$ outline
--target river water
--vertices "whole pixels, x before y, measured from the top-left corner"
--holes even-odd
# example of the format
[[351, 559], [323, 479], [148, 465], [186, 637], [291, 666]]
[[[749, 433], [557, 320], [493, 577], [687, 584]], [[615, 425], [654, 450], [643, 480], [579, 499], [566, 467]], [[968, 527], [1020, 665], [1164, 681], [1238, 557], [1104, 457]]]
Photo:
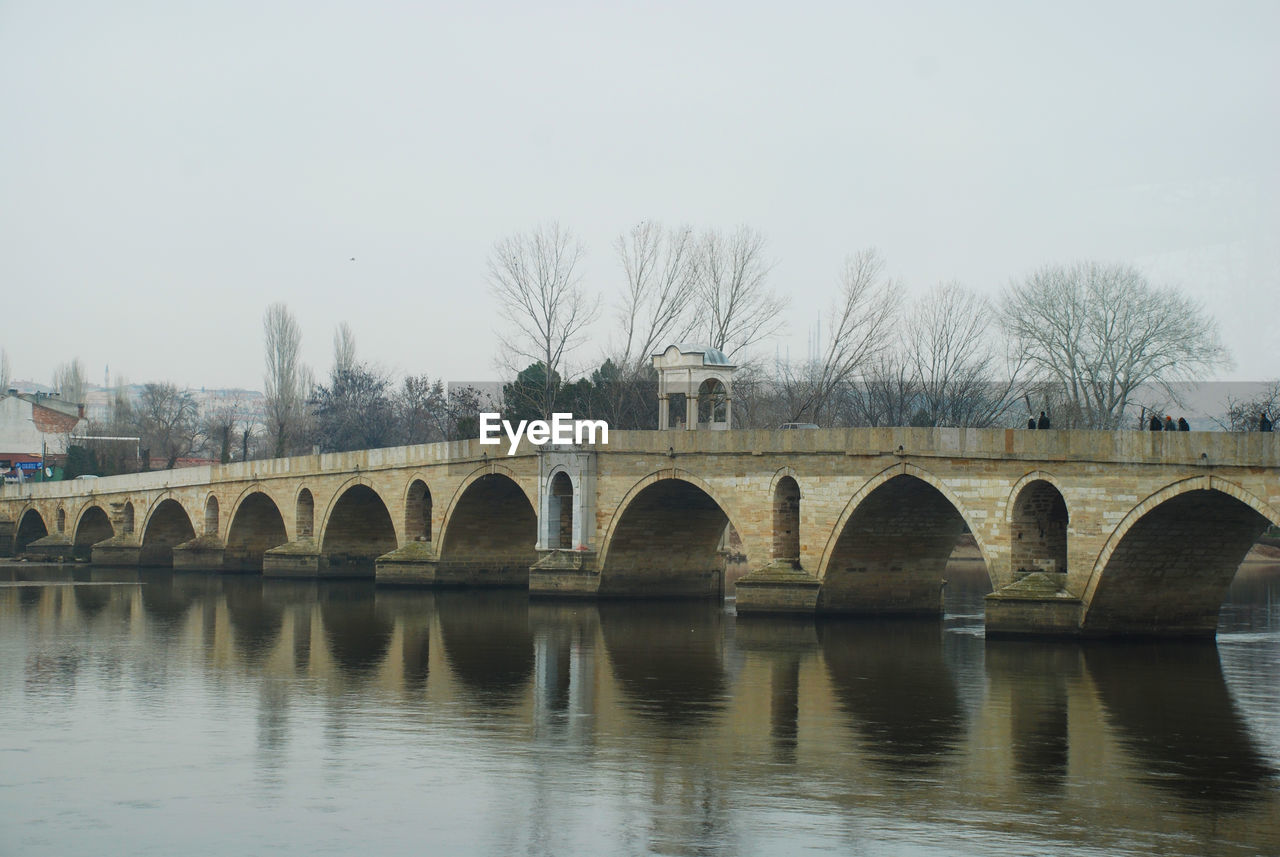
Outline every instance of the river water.
[[0, 855], [436, 854], [911, 855], [1280, 855], [1280, 566], [1248, 565], [1236, 576], [1215, 643], [1054, 643], [983, 639], [981, 563], [950, 567], [944, 621], [788, 621], [734, 616], [732, 603], [530, 603], [522, 592], [376, 590], [371, 584], [276, 581], [262, 578], [0, 565]]

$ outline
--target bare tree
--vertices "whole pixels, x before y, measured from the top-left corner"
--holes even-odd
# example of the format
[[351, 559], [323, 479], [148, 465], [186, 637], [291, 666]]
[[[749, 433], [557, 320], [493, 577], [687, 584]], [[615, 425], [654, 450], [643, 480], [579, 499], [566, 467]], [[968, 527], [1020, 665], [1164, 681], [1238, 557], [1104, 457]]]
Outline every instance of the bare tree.
[[179, 389], [174, 383], [146, 383], [133, 409], [135, 427], [144, 447], [153, 453], [158, 452], [166, 458], [166, 469], [172, 469], [179, 458], [189, 455], [197, 444], [199, 433], [197, 421], [198, 409], [191, 391]]
[[415, 376], [405, 376], [401, 388], [392, 397], [401, 443], [411, 445], [439, 441], [447, 438], [445, 426], [447, 422], [447, 398], [443, 382], [439, 379], [432, 381], [427, 374]]
[[1267, 414], [1274, 420], [1280, 407], [1280, 380], [1272, 380], [1266, 387], [1250, 398], [1242, 400], [1229, 396], [1224, 404], [1225, 411], [1222, 417], [1214, 419], [1225, 431], [1259, 431], [1261, 415]]
[[205, 408], [200, 418], [200, 433], [206, 441], [206, 448], [210, 453], [216, 452], [220, 463], [225, 464], [231, 462], [234, 448], [241, 443], [240, 427], [243, 422], [241, 415], [244, 405], [238, 396]]
[[762, 234], [744, 225], [736, 232], [727, 236], [713, 230], [706, 232], [701, 240], [697, 297], [700, 330], [705, 337], [705, 343], [724, 352], [730, 359], [757, 342], [779, 331], [785, 325], [781, 315], [787, 300], [774, 294], [766, 282], [772, 266], [765, 256], [765, 240]]
[[836, 411], [842, 422], [856, 426], [910, 426], [918, 408], [919, 388], [902, 346], [895, 340], [894, 345], [878, 354], [859, 378], [845, 385], [839, 392]]
[[455, 440], [479, 437], [479, 416], [482, 411], [492, 411], [495, 407], [492, 397], [469, 385], [450, 385], [447, 389], [448, 408], [447, 413], [447, 439]]
[[289, 451], [291, 442], [296, 442], [304, 411], [303, 402], [309, 390], [305, 385], [305, 371], [299, 359], [301, 334], [297, 322], [283, 303], [273, 303], [267, 308], [263, 319], [266, 358], [265, 395], [264, 408], [268, 430], [274, 442], [274, 457], [284, 457]]
[[55, 369], [51, 385], [63, 401], [81, 404], [85, 402], [85, 395], [88, 382], [86, 378], [82, 361], [77, 356], [68, 363], [59, 364]]
[[1194, 380], [1207, 371], [1231, 362], [1219, 338], [1216, 322], [1197, 304], [1173, 290], [1152, 287], [1140, 272], [1129, 266], [1088, 262], [1043, 268], [1005, 289], [1000, 308], [1001, 322], [1042, 379], [1061, 385], [1066, 399], [1087, 427], [1112, 430], [1120, 426], [1134, 391], [1144, 384], [1159, 386], [1172, 401], [1179, 401], [1173, 382]]
[[391, 446], [396, 440], [396, 415], [392, 400], [387, 391], [391, 381], [385, 372], [375, 367], [357, 363], [350, 370], [335, 371], [328, 384], [317, 386], [312, 397], [312, 409], [316, 427], [316, 438], [323, 451], [344, 451]]
[[117, 376], [108, 394], [106, 419], [101, 421], [90, 421], [84, 437], [78, 442], [89, 451], [98, 466], [97, 471], [98, 475], [112, 475], [136, 471], [140, 465], [141, 438], [137, 433], [137, 424], [129, 393], [129, 385], [123, 377]]
[[555, 223], [503, 238], [495, 243], [488, 261], [490, 287], [501, 315], [515, 329], [516, 335], [506, 341], [509, 351], [505, 356], [506, 370], [514, 375], [529, 361], [543, 364], [545, 380], [539, 410], [543, 416], [549, 416], [554, 409], [557, 387], [555, 379], [565, 374], [564, 359], [582, 340], [586, 328], [596, 317], [599, 302], [588, 298], [582, 289], [576, 268], [583, 254], [581, 244], [568, 232]]
[[333, 340], [334, 356], [334, 366], [333, 370], [334, 376], [353, 370], [356, 365], [356, 349], [354, 335], [348, 323], [343, 321], [336, 327]]
[[794, 374], [788, 371], [783, 380], [783, 386], [791, 411], [788, 421], [821, 421], [834, 394], [889, 347], [891, 331], [901, 299], [901, 286], [884, 276], [884, 263], [876, 250], [866, 249], [847, 258], [840, 279], [840, 294], [829, 312], [829, 341], [818, 361]]
[[748, 361], [738, 366], [733, 379], [733, 419], [735, 428], [776, 428], [782, 423], [789, 421], [790, 409], [776, 377], [757, 361]]
[[650, 367], [650, 358], [658, 348], [687, 339], [699, 322], [693, 311], [693, 302], [697, 294], [699, 270], [699, 245], [689, 228], [667, 230], [654, 222], [643, 222], [616, 239], [614, 246], [626, 276], [626, 286], [617, 315], [622, 335], [621, 351], [615, 355], [614, 364], [628, 372], [640, 372]]
[[1025, 360], [1017, 349], [1010, 350], [993, 327], [994, 310], [984, 298], [953, 282], [938, 286], [917, 302], [905, 325], [906, 355], [919, 395], [919, 406], [930, 425], [987, 427], [1000, 422], [1024, 395]]

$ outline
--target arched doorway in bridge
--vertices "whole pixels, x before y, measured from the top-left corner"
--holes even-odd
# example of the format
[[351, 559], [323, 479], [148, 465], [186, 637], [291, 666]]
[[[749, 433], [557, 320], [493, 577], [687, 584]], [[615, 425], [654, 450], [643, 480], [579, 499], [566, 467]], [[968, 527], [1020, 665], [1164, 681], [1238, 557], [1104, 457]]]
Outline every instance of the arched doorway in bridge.
[[800, 554], [800, 535], [799, 531], [801, 494], [796, 480], [788, 475], [779, 480], [774, 492], [773, 507], [773, 559], [791, 561], [798, 565]]
[[188, 514], [179, 502], [171, 498], [167, 498], [159, 503], [147, 522], [139, 555], [139, 566], [171, 567], [173, 563], [173, 547], [196, 538], [196, 534]]
[[859, 500], [845, 524], [820, 574], [822, 582], [817, 605], [818, 612], [857, 614], [939, 616], [942, 612], [943, 572], [966, 526], [963, 516], [940, 490], [918, 476], [901, 473], [888, 478]]
[[1069, 517], [1065, 501], [1058, 489], [1048, 481], [1037, 478], [1022, 488], [1013, 504], [1010, 521], [1010, 560], [1015, 579], [1036, 571], [1067, 572], [1067, 537]]
[[723, 548], [730, 519], [714, 498], [694, 483], [678, 477], [657, 479], [636, 493], [621, 511], [606, 548], [599, 589], [600, 596], [671, 597], [718, 597], [723, 595], [726, 555]]
[[263, 567], [263, 555], [267, 550], [284, 544], [288, 541], [283, 518], [274, 501], [264, 493], [256, 492], [246, 496], [235, 511], [228, 531], [223, 558], [223, 571], [260, 572]]
[[206, 501], [204, 521], [204, 535], [209, 536], [217, 536], [219, 529], [219, 503], [216, 496], [210, 495]]
[[467, 582], [509, 585], [527, 585], [530, 567], [537, 561], [536, 549], [538, 533], [537, 515], [525, 491], [510, 477], [502, 473], [490, 473], [481, 476], [469, 484], [449, 514], [442, 537], [440, 558], [447, 576], [462, 568], [467, 570]]
[[66, 529], [66, 513], [65, 508], [59, 506], [56, 512], [55, 521], [56, 519], [56, 529], [58, 533], [64, 533]]
[[86, 508], [81, 515], [74, 538], [73, 556], [78, 559], [86, 561], [91, 558], [92, 546], [98, 542], [114, 537], [114, 529], [107, 514], [97, 505]]
[[313, 496], [309, 489], [303, 488], [299, 493], [296, 500], [295, 517], [295, 528], [296, 538], [301, 539], [313, 537], [314, 529], [314, 501]]
[[42, 516], [34, 509], [28, 509], [21, 517], [15, 538], [14, 551], [15, 555], [21, 555], [31, 543], [48, 535], [48, 530]]
[[560, 471], [552, 478], [547, 499], [548, 523], [545, 544], [547, 548], [570, 549], [574, 547], [574, 518], [573, 514], [574, 494], [572, 481], [567, 472]]
[[125, 502], [121, 512], [122, 532], [126, 534], [132, 534], [135, 529], [135, 514], [133, 505], [129, 502]]
[[1196, 489], [1174, 494], [1129, 523], [1122, 523], [1109, 556], [1105, 550], [1086, 590], [1082, 632], [1091, 635], [1129, 634], [1214, 636], [1217, 627], [1219, 611], [1233, 577], [1251, 548], [1271, 522], [1247, 502], [1218, 489]]
[[432, 541], [432, 498], [430, 490], [424, 481], [417, 479], [410, 485], [406, 499], [405, 512], [405, 533], [407, 539], [428, 542]]
[[397, 538], [389, 511], [379, 495], [369, 486], [358, 484], [350, 487], [339, 497], [325, 525], [321, 547], [322, 560], [332, 576], [373, 577], [375, 570], [375, 562], [378, 557], [397, 549]]

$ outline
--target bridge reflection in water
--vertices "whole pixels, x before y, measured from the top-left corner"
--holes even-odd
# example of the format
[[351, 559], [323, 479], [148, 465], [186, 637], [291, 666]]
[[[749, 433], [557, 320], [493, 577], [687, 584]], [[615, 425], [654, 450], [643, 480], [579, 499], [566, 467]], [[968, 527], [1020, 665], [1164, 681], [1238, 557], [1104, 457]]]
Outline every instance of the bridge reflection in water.
[[[283, 850], [359, 847], [359, 826], [372, 817], [392, 843], [430, 839], [441, 851], [484, 853], [576, 852], [750, 853], [947, 848], [949, 853], [1278, 853], [1280, 842], [1280, 568], [1250, 567], [1228, 598], [1218, 643], [1120, 644], [983, 640], [979, 622], [986, 575], [979, 564], [952, 564], [953, 592], [943, 621], [737, 616], [710, 602], [532, 602], [521, 592], [388, 590], [366, 582], [323, 582], [120, 570], [4, 567], [10, 582], [0, 584], [0, 704], [10, 717], [4, 748], [22, 762], [0, 770], [10, 844], [54, 843], [59, 854], [89, 853], [112, 841], [132, 843], [137, 853], [177, 851], [195, 829], [209, 851], [255, 850], [274, 824], [291, 830]], [[67, 813], [94, 820], [93, 829], [61, 822]]]

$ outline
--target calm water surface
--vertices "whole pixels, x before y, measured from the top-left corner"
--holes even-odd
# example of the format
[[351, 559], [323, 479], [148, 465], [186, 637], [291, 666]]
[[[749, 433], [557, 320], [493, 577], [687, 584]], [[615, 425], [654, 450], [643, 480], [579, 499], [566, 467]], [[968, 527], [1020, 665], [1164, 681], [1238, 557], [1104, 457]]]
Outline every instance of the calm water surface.
[[984, 641], [981, 622], [985, 577], [981, 564], [952, 563], [946, 620], [939, 622], [778, 621], [734, 616], [731, 604], [531, 604], [522, 593], [378, 591], [371, 585], [7, 565], [0, 572], [0, 855], [384, 854], [509, 855], [622, 854], [771, 855], [1095, 854], [1280, 855], [1280, 567], [1245, 565], [1224, 607], [1218, 644], [1091, 644]]

